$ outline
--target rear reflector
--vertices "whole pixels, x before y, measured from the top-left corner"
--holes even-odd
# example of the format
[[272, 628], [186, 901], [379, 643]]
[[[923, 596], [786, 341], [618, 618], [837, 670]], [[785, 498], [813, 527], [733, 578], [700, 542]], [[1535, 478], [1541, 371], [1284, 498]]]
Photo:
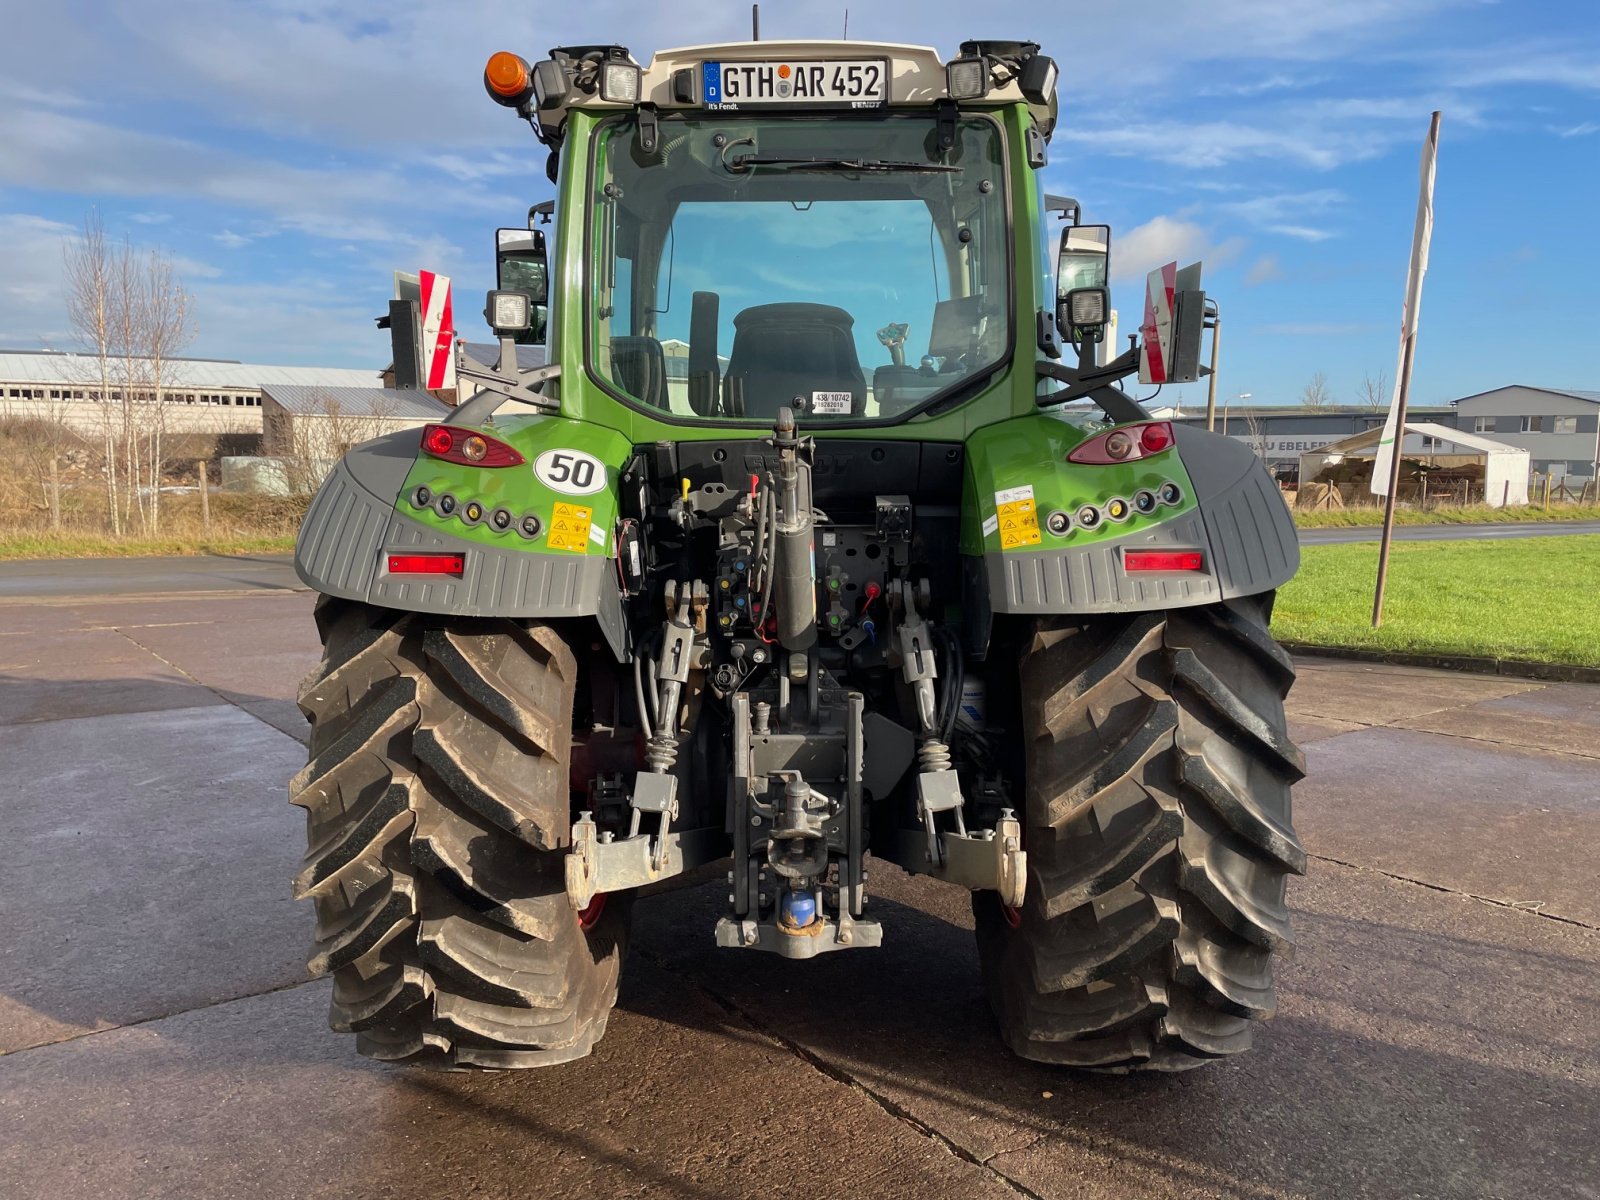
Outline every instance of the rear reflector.
[[464, 572], [464, 554], [390, 554], [388, 558], [388, 573], [393, 574], [440, 574], [461, 578]]
[[1124, 555], [1124, 567], [1126, 571], [1204, 571], [1203, 553], [1197, 550], [1163, 551], [1145, 551], [1125, 550]]

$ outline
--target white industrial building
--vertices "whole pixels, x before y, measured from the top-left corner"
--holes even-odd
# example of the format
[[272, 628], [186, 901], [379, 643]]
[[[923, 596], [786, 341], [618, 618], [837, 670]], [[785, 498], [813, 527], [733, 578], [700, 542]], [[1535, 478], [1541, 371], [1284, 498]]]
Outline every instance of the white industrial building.
[[[165, 429], [173, 432], [262, 434], [262, 389], [268, 385], [316, 387], [370, 387], [378, 383], [378, 373], [371, 370], [250, 364], [227, 360], [175, 358], [162, 361], [161, 412]], [[101, 396], [100, 361], [94, 354], [0, 350], [0, 417], [38, 417], [61, 421], [85, 433], [102, 428], [106, 406]], [[140, 405], [156, 403], [147, 360], [109, 359], [109, 401], [120, 408], [125, 387]]]
[[377, 387], [333, 387], [269, 384], [262, 391], [263, 451], [268, 456], [292, 457], [331, 465], [353, 445], [392, 432], [448, 419], [451, 410], [427, 391], [386, 389]]
[[1459, 429], [1524, 448], [1529, 452], [1531, 471], [1556, 478], [1575, 477], [1592, 480], [1600, 454], [1600, 391], [1546, 388], [1523, 385], [1509, 385], [1455, 400]]

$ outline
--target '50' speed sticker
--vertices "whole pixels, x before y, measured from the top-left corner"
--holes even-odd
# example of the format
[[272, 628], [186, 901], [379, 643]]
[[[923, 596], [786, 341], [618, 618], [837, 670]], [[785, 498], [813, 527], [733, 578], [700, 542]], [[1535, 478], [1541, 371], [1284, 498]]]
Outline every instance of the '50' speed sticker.
[[582, 495], [594, 493], [604, 489], [606, 482], [606, 469], [601, 461], [585, 452], [569, 449], [553, 449], [540, 454], [534, 462], [534, 473], [539, 482], [556, 492], [572, 495]]

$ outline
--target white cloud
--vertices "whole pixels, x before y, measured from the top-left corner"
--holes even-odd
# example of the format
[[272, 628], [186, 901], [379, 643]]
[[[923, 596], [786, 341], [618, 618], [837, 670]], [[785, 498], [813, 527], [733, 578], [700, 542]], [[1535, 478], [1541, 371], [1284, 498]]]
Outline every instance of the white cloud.
[[1258, 258], [1249, 268], [1244, 277], [1244, 284], [1249, 287], [1257, 286], [1282, 279], [1284, 275], [1278, 256], [1274, 254], [1266, 254]]
[[228, 249], [236, 249], [251, 244], [254, 238], [237, 233], [230, 229], [225, 229], [212, 236], [213, 240]]
[[1315, 243], [1330, 239], [1335, 236], [1331, 231], [1307, 226], [1295, 225], [1272, 225], [1265, 228], [1269, 232], [1296, 239]]
[[1554, 130], [1560, 138], [1571, 138], [1588, 136], [1600, 131], [1600, 123], [1590, 121], [1566, 128], [1561, 128]]
[[215, 201], [229, 211], [265, 213], [276, 227], [330, 239], [393, 243], [402, 239], [403, 219], [444, 212], [503, 216], [518, 209], [516, 199], [471, 186], [429, 179], [426, 186], [399, 168], [370, 168], [341, 163], [313, 168], [243, 157], [182, 138], [117, 127], [72, 115], [0, 107], [0, 143], [8, 147], [0, 162], [0, 183], [103, 197], [171, 196]]
[[0, 244], [5, 246], [6, 269], [0, 273], [0, 346], [23, 349], [48, 348], [70, 348], [74, 343], [65, 308], [61, 284], [65, 245], [77, 232], [72, 226], [30, 214], [0, 214]]
[[1238, 257], [1243, 248], [1242, 239], [1229, 239], [1219, 244], [1214, 242], [1206, 229], [1196, 223], [1167, 216], [1159, 216], [1115, 238], [1112, 253], [1112, 278], [1122, 281], [1142, 280], [1148, 272], [1168, 262], [1176, 261], [1183, 265], [1199, 260], [1210, 266], [1220, 266]]

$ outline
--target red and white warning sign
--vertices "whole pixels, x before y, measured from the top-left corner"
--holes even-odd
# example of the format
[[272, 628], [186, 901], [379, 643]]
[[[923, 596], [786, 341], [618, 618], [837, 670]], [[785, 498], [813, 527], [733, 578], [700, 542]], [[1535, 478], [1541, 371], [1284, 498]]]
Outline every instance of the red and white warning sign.
[[1159, 384], [1167, 382], [1171, 376], [1174, 338], [1174, 308], [1178, 269], [1175, 261], [1149, 273], [1143, 320], [1140, 326], [1140, 382], [1146, 384]]
[[421, 320], [421, 353], [426, 390], [447, 390], [457, 387], [453, 347], [454, 335], [450, 279], [422, 269], [419, 273]]

